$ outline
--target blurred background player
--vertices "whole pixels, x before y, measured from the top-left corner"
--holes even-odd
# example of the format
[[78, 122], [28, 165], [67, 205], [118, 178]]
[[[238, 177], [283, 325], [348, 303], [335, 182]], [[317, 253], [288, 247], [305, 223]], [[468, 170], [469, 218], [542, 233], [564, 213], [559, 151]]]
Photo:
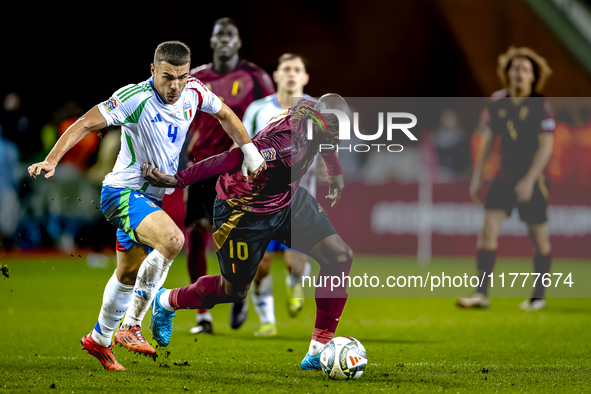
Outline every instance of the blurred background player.
[[[524, 310], [538, 310], [546, 305], [541, 276], [550, 272], [551, 248], [547, 226], [547, 205], [548, 193], [544, 176], [544, 170], [552, 152], [555, 122], [550, 104], [539, 94], [551, 72], [546, 60], [529, 48], [518, 48], [510, 47], [508, 52], [499, 56], [497, 72], [504, 89], [493, 94], [491, 103], [481, 116], [481, 122], [485, 128], [483, 140], [483, 148], [476, 162], [470, 186], [470, 194], [473, 201], [478, 202], [486, 165], [495, 135], [501, 135], [501, 163], [500, 170], [492, 182], [485, 202], [484, 223], [477, 242], [477, 265], [479, 276], [491, 274], [495, 263], [499, 232], [503, 221], [517, 207], [521, 220], [526, 223], [535, 254], [533, 261], [534, 272], [540, 274], [532, 297], [519, 305]], [[486, 275], [476, 294], [456, 301], [457, 306], [464, 308], [487, 308], [490, 304], [488, 293], [489, 280]]]
[[[214, 22], [210, 43], [213, 54], [213, 62], [192, 69], [190, 75], [200, 80], [224, 102], [241, 120], [248, 105], [255, 100], [274, 93], [273, 81], [266, 72], [254, 64], [240, 58], [238, 53], [242, 44], [236, 23], [231, 18], [221, 18]], [[207, 273], [206, 245], [212, 234], [212, 216], [213, 204], [216, 196], [215, 185], [218, 177], [213, 177], [190, 186], [185, 193], [186, 211], [185, 224], [187, 228], [188, 248], [187, 263], [191, 284]], [[199, 161], [228, 150], [234, 142], [227, 135], [216, 118], [199, 112], [191, 124], [187, 141], [187, 167]], [[212, 318], [210, 312], [202, 309], [198, 311], [196, 327], [191, 328], [191, 333], [212, 333]], [[248, 303], [242, 301], [233, 305], [230, 318], [232, 328], [239, 328], [246, 319]]]
[[[288, 297], [287, 308], [290, 315], [294, 318], [303, 307], [304, 298], [301, 282], [301, 276], [310, 274], [310, 266], [307, 256], [297, 252], [293, 252], [279, 242], [272, 240], [269, 245], [259, 266], [253, 282], [254, 286], [251, 296], [255, 310], [259, 316], [260, 324], [260, 329], [254, 333], [258, 336], [271, 336], [276, 334], [277, 330], [274, 309], [273, 286], [270, 268], [274, 255], [282, 253], [287, 270], [286, 283], [288, 291]], [[284, 112], [291, 107], [292, 98], [306, 96], [303, 91], [309, 80], [309, 75], [307, 71], [307, 60], [299, 54], [285, 53], [279, 57], [277, 68], [272, 77], [277, 85], [277, 92], [264, 98], [255, 101], [249, 105], [244, 115], [243, 122], [252, 139], [270, 120]], [[300, 186], [305, 187], [315, 199], [316, 179], [315, 172], [316, 164], [317, 159], [302, 180]]]

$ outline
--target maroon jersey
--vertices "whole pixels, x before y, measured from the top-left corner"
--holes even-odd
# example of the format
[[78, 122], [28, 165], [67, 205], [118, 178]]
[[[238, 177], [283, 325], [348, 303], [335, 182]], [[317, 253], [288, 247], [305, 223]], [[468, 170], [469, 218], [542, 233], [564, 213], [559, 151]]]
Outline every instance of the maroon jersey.
[[[225, 200], [232, 207], [246, 211], [264, 214], [272, 214], [288, 206], [299, 186], [300, 180], [312, 164], [318, 151], [318, 144], [307, 138], [307, 116], [313, 108], [314, 102], [303, 98], [298, 104], [275, 118], [253, 138], [253, 142], [267, 163], [267, 170], [263, 171], [257, 178], [245, 181], [241, 172], [227, 173], [219, 177], [216, 187], [218, 198]], [[330, 176], [339, 173], [340, 168], [336, 154], [323, 154], [328, 166]]]
[[[253, 101], [269, 95], [275, 92], [271, 78], [266, 72], [254, 64], [242, 59], [234, 71], [225, 75], [220, 75], [213, 71], [211, 63], [192, 69], [190, 74], [201, 81], [229, 107], [241, 120], [246, 109]], [[229, 149], [233, 142], [224, 130], [219, 121], [209, 114], [198, 112], [189, 128], [187, 151], [188, 166]]]
[[518, 182], [527, 172], [532, 163], [535, 154], [538, 148], [538, 134], [547, 132], [552, 133], [555, 128], [552, 107], [541, 95], [531, 95], [516, 106], [508, 96], [500, 98], [494, 96], [493, 101], [483, 113], [481, 121], [489, 126], [494, 135], [501, 135], [500, 153], [501, 157], [501, 167], [497, 177], [512, 182]]

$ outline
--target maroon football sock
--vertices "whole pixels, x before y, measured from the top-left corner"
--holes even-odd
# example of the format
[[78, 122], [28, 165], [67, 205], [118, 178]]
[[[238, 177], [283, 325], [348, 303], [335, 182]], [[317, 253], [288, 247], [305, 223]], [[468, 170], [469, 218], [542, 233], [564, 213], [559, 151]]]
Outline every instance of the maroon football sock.
[[199, 277], [205, 276], [207, 272], [206, 245], [210, 235], [205, 231], [192, 230], [188, 233], [189, 243], [188, 242], [187, 265], [191, 282], [191, 283], [195, 283]]
[[213, 275], [209, 276], [202, 276], [194, 283], [185, 287], [177, 289], [172, 289], [169, 298], [170, 305], [177, 309], [212, 309], [216, 304], [223, 303], [227, 303], [231, 302], [221, 285], [222, 275]]
[[[348, 294], [346, 289], [349, 281], [347, 278], [351, 268], [352, 261], [351, 260], [344, 263], [322, 266], [319, 273], [319, 278], [330, 276], [326, 281], [327, 286], [317, 287], [315, 291], [315, 298], [317, 309], [316, 313], [315, 330], [312, 338], [322, 343], [328, 342], [336, 331], [341, 315], [348, 298]], [[330, 280], [331, 277], [339, 277], [339, 286], [331, 286], [337, 283]]]

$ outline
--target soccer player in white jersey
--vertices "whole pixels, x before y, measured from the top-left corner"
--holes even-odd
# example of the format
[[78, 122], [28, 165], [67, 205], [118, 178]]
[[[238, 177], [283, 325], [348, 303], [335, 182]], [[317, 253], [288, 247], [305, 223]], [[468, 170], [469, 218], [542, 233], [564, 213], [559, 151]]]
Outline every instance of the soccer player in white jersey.
[[146, 342], [141, 332], [141, 323], [154, 296], [165, 280], [170, 265], [183, 246], [184, 234], [161, 208], [163, 196], [175, 190], [152, 187], [143, 178], [140, 166], [144, 163], [150, 163], [162, 171], [173, 173], [177, 171], [180, 152], [190, 123], [198, 111], [209, 113], [218, 119], [227, 133], [244, 152], [242, 171], [245, 177], [251, 172], [250, 176], [255, 177], [266, 168], [265, 161], [252, 143], [238, 117], [198, 80], [189, 76], [190, 64], [190, 49], [178, 40], [161, 43], [157, 48], [151, 68], [152, 78], [138, 84], [128, 85], [116, 91], [110, 99], [99, 104], [86, 113], [63, 134], [45, 160], [29, 167], [29, 174], [34, 178], [44, 170], [46, 179], [52, 176], [58, 163], [65, 153], [86, 136], [107, 126], [116, 125], [122, 128], [121, 149], [112, 172], [105, 177], [101, 194], [101, 208], [108, 221], [117, 227], [117, 268], [105, 287], [101, 309], [95, 328], [81, 340], [84, 349], [99, 360], [106, 370], [125, 370], [114, 358], [112, 336], [124, 314], [125, 318], [115, 336], [115, 343], [137, 353], [153, 354], [155, 349]]
[[[287, 309], [290, 315], [294, 318], [303, 307], [303, 291], [301, 283], [302, 274], [309, 275], [311, 267], [306, 255], [292, 251], [277, 241], [271, 241], [259, 266], [253, 282], [254, 286], [251, 296], [255, 310], [259, 316], [260, 326], [254, 335], [261, 336], [271, 336], [276, 335], [277, 331], [274, 309], [274, 298], [272, 294], [272, 278], [269, 273], [272, 260], [275, 254], [283, 253], [284, 260], [288, 270], [286, 278], [288, 293]], [[273, 73], [274, 81], [278, 84], [276, 93], [255, 101], [249, 105], [244, 115], [243, 122], [251, 137], [257, 134], [274, 117], [286, 111], [291, 105], [292, 97], [299, 97], [306, 96], [303, 91], [309, 80], [309, 75], [306, 71], [307, 65], [306, 59], [299, 54], [285, 53], [279, 57], [277, 70]], [[312, 196], [316, 198], [316, 160], [302, 180], [300, 185], [306, 188]]]

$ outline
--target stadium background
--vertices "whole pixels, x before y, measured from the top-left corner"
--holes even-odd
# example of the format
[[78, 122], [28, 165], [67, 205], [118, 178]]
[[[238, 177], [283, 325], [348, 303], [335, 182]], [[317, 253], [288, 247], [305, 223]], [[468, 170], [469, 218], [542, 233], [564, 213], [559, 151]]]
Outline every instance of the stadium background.
[[[335, 91], [346, 97], [485, 97], [501, 87], [496, 74], [496, 57], [510, 46], [530, 46], [547, 58], [554, 72], [543, 92], [548, 97], [591, 97], [591, 39], [584, 23], [591, 20], [588, 4], [582, 1], [517, 1], [421, 0], [389, 2], [368, 1], [361, 11], [356, 1], [325, 1], [321, 6], [311, 1], [236, 3], [187, 5], [178, 10], [153, 7], [140, 14], [135, 7], [108, 4], [88, 12], [59, 15], [41, 5], [35, 14], [15, 11], [3, 26], [3, 48], [7, 60], [0, 65], [4, 79], [0, 87], [0, 96], [5, 98], [0, 118], [4, 140], [11, 139], [19, 149], [19, 161], [4, 153], [3, 193], [0, 225], [4, 246], [12, 251], [60, 248], [69, 253], [79, 248], [109, 253], [112, 248], [112, 232], [97, 209], [100, 180], [109, 169], [108, 158], [98, 165], [100, 137], [89, 137], [64, 158], [53, 182], [31, 182], [24, 171], [30, 162], [43, 159], [59, 135], [81, 114], [125, 84], [147, 79], [155, 45], [164, 40], [179, 39], [191, 46], [193, 67], [212, 60], [208, 41], [213, 21], [220, 16], [233, 16], [239, 24], [243, 44], [240, 55], [272, 73], [279, 55], [287, 51], [302, 53], [309, 59], [310, 82], [305, 91], [313, 96]], [[468, 116], [448, 111], [439, 119], [419, 122], [420, 147], [410, 146], [400, 160], [382, 164], [369, 154], [359, 154], [345, 171], [347, 183], [372, 187], [372, 196], [384, 195], [375, 201], [410, 202], [417, 200], [420, 176], [427, 166], [433, 185], [432, 203], [459, 203], [472, 225], [461, 225], [444, 237], [433, 227], [432, 253], [436, 255], [472, 255], [479, 214], [468, 201], [469, 166], [479, 148], [474, 112]], [[591, 107], [587, 100], [554, 100], [558, 128], [554, 151], [548, 170], [552, 204], [567, 208], [556, 211], [562, 226], [551, 228], [556, 256], [585, 257], [591, 230], [588, 195], [591, 180]], [[417, 251], [417, 217], [404, 219], [410, 223], [377, 231], [370, 212], [355, 216], [360, 234], [346, 233], [353, 218], [346, 214], [360, 197], [351, 186], [331, 215], [336, 226], [358, 252], [413, 254]], [[500, 244], [500, 255], [530, 255], [530, 248], [523, 229], [513, 217]], [[179, 224], [183, 216], [179, 191], [167, 200], [166, 207]], [[106, 151], [116, 151], [116, 137], [102, 141]], [[567, 225], [571, 217], [578, 217], [577, 231]], [[402, 222], [394, 210], [389, 213], [393, 223]], [[20, 99], [20, 107], [12, 107], [16, 94]], [[495, 174], [494, 155], [488, 175]], [[394, 246], [385, 250], [381, 245]]]
[[[307, 300], [299, 317], [292, 320], [285, 309], [284, 268], [278, 258], [273, 265], [278, 335], [270, 339], [252, 336], [259, 325], [254, 313], [239, 331], [228, 328], [229, 304], [213, 308], [216, 335], [195, 337], [188, 333], [195, 323], [194, 312], [177, 312], [173, 341], [167, 349], [157, 349], [159, 358], [140, 358], [118, 347], [114, 352], [127, 371], [114, 377], [80, 349], [80, 338], [94, 325], [105, 285], [114, 267], [114, 231], [98, 210], [100, 185], [109, 161], [117, 151], [117, 129], [105, 131], [103, 138], [89, 137], [64, 159], [51, 180], [30, 181], [25, 170], [32, 161], [43, 159], [60, 132], [78, 116], [122, 86], [147, 79], [154, 49], [161, 41], [177, 39], [186, 42], [193, 50], [192, 66], [212, 61], [208, 40], [214, 19], [228, 15], [236, 19], [241, 28], [242, 56], [271, 72], [279, 55], [286, 51], [299, 52], [309, 58], [311, 80], [305, 92], [316, 96], [332, 90], [348, 97], [486, 97], [501, 87], [495, 74], [497, 56], [511, 46], [530, 46], [547, 59], [554, 72], [543, 93], [560, 98], [555, 106], [558, 123], [554, 155], [548, 167], [552, 204], [564, 222], [549, 221], [554, 253], [553, 272], [572, 272], [578, 285], [591, 276], [589, 261], [591, 150], [590, 136], [591, 58], [589, 4], [582, 0], [503, 0], [289, 1], [140, 3], [131, 5], [123, 2], [19, 4], [3, 5], [1, 29], [0, 96], [0, 234], [0, 269], [0, 392], [44, 391], [215, 392], [514, 392], [588, 392], [591, 379], [589, 331], [591, 307], [587, 298], [552, 298], [556, 289], [549, 289], [548, 307], [536, 312], [523, 312], [517, 306], [532, 290], [520, 288], [503, 300], [492, 290], [493, 304], [487, 312], [458, 310], [450, 298], [349, 298], [336, 335], [355, 335], [367, 348], [370, 365], [361, 380], [344, 385], [298, 369], [309, 342], [316, 309], [313, 300]], [[474, 273], [475, 231], [483, 209], [468, 202], [468, 179], [479, 135], [474, 132], [477, 113], [463, 114], [459, 128], [454, 113], [417, 126], [421, 143], [394, 164], [365, 159], [345, 163], [347, 179], [342, 201], [330, 213], [334, 225], [357, 253], [352, 273], [358, 275], [368, 266], [386, 267], [388, 274], [423, 275], [442, 266], [448, 275]], [[531, 249], [521, 223], [507, 220], [495, 271], [532, 272]], [[420, 180], [433, 187], [430, 201], [437, 210], [427, 235], [430, 246], [419, 254], [418, 220]], [[183, 253], [171, 267], [165, 286], [180, 287], [189, 284]], [[176, 192], [165, 205], [178, 222], [182, 222], [181, 194]], [[445, 297], [467, 296], [470, 289], [453, 289]], [[212, 252], [209, 268], [215, 275], [217, 266]], [[367, 202], [362, 211], [356, 203], [362, 197]], [[434, 255], [430, 265], [420, 268], [416, 259], [426, 263]], [[144, 334], [152, 341], [145, 319]]]

